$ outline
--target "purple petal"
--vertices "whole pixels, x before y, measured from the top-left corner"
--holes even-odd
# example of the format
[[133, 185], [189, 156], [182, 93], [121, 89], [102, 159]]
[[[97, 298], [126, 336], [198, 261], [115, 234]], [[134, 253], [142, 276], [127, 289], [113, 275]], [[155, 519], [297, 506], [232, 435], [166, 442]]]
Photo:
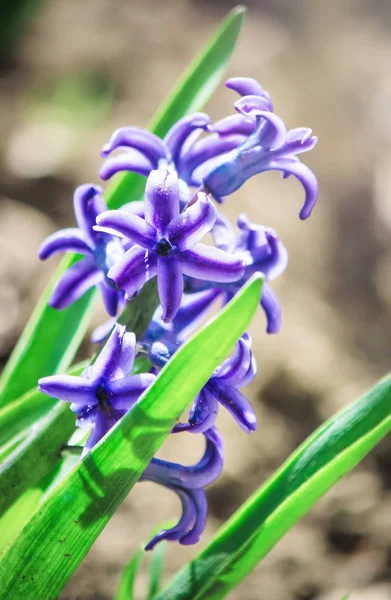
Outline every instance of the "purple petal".
[[184, 294], [182, 300], [180, 307], [173, 321], [173, 328], [178, 337], [179, 342], [183, 340], [198, 327], [204, 318], [206, 313], [210, 308], [213, 303], [219, 296], [221, 292], [218, 288], [212, 288], [190, 294]]
[[132, 370], [134, 362], [136, 341], [134, 333], [126, 332], [125, 326], [117, 324], [103, 348], [92, 365], [88, 374], [89, 378], [93, 381], [104, 381], [105, 379], [114, 380], [123, 378], [129, 376]]
[[78, 225], [85, 235], [88, 242], [94, 246], [94, 240], [95, 238], [93, 228], [96, 223], [96, 217], [101, 213], [107, 210], [107, 207], [102, 196], [102, 188], [91, 184], [85, 184], [76, 188], [74, 195], [74, 211]]
[[253, 118], [249, 117], [245, 117], [240, 114], [233, 114], [220, 120], [213, 124], [212, 130], [222, 136], [227, 135], [243, 135], [243, 141], [250, 135], [254, 132], [256, 126], [256, 122]]
[[123, 171], [133, 172], [143, 176], [148, 176], [151, 171], [155, 168], [155, 164], [150, 161], [145, 155], [137, 150], [129, 149], [118, 155], [107, 158], [102, 165], [99, 172], [101, 179], [105, 181], [111, 178], [116, 173]]
[[274, 156], [289, 157], [289, 155], [294, 155], [309, 151], [313, 149], [318, 141], [316, 136], [312, 136], [312, 130], [304, 127], [296, 128], [287, 132], [284, 143], [273, 155]]
[[116, 323], [116, 319], [109, 319], [104, 323], [96, 328], [93, 332], [91, 336], [91, 343], [96, 344], [101, 344], [111, 332], [113, 328]]
[[157, 543], [163, 540], [176, 541], [180, 540], [181, 538], [185, 536], [191, 527], [191, 525], [195, 523], [197, 518], [197, 511], [193, 494], [181, 489], [174, 489], [174, 491], [180, 499], [182, 508], [182, 514], [180, 519], [176, 526], [172, 528], [162, 530], [146, 545], [145, 550], [152, 550]]
[[221, 137], [217, 134], [212, 134], [193, 145], [191, 149], [182, 157], [178, 166], [178, 170], [181, 178], [187, 182], [191, 180], [193, 172], [204, 163], [223, 156], [228, 152], [240, 146], [243, 142], [243, 136], [239, 135], [233, 135]]
[[254, 356], [252, 356], [251, 359], [250, 366], [247, 372], [244, 376], [241, 381], [240, 387], [246, 387], [248, 384], [252, 382], [255, 377], [257, 373], [257, 367], [256, 362]]
[[285, 178], [291, 175], [295, 176], [300, 181], [304, 188], [306, 196], [304, 205], [299, 214], [300, 219], [304, 220], [309, 217], [316, 203], [318, 194], [318, 185], [317, 180], [313, 172], [305, 165], [297, 160], [297, 161], [290, 159], [281, 159], [276, 160], [271, 160], [267, 163], [267, 167], [261, 170], [277, 170], [282, 171]]
[[184, 274], [197, 279], [203, 279], [207, 281], [222, 282], [230, 282], [239, 280], [242, 276], [244, 272], [243, 260], [235, 256], [216, 248], [202, 244], [195, 244], [191, 249], [181, 253], [180, 257], [182, 269]]
[[121, 260], [116, 263], [108, 272], [108, 277], [111, 278], [119, 289], [123, 289], [131, 298], [144, 284], [147, 281], [155, 275], [157, 271], [157, 267], [155, 255], [147, 250], [136, 245], [129, 249]]
[[201, 489], [196, 490], [189, 490], [188, 493], [195, 507], [196, 513], [196, 517], [195, 522], [191, 530], [179, 540], [180, 544], [185, 545], [192, 545], [198, 543], [201, 535], [204, 531], [206, 525], [208, 506], [205, 492]]
[[198, 489], [210, 484], [220, 475], [223, 467], [224, 458], [222, 437], [216, 428], [212, 428], [204, 432], [206, 440], [206, 448], [203, 456], [199, 462], [195, 465], [189, 466], [183, 466], [177, 463], [172, 463], [161, 459], [153, 458], [145, 472], [149, 479], [172, 488], [178, 487], [188, 489]]
[[103, 278], [103, 273], [95, 267], [94, 262], [87, 257], [69, 268], [62, 275], [56, 285], [48, 302], [50, 307], [60, 310], [66, 308], [81, 297], [87, 290], [101, 282]]
[[166, 323], [171, 322], [175, 316], [179, 308], [182, 298], [184, 286], [180, 260], [177, 256], [170, 255], [168, 256], [162, 256], [158, 257], [157, 270], [159, 299], [162, 307], [162, 320]]
[[107, 228], [109, 230], [123, 235], [134, 243], [145, 248], [153, 248], [156, 243], [156, 231], [149, 223], [137, 215], [122, 211], [112, 210], [104, 213], [98, 216], [96, 221], [99, 227]]
[[280, 331], [282, 319], [282, 313], [281, 306], [277, 297], [270, 286], [264, 282], [262, 289], [261, 305], [266, 314], [267, 320], [267, 333], [277, 333]]
[[217, 212], [214, 206], [205, 193], [199, 192], [196, 197], [196, 200], [183, 212], [172, 220], [168, 226], [167, 230], [169, 235], [170, 242], [182, 251], [190, 248], [196, 243], [200, 241], [205, 234], [211, 230], [216, 220]]
[[172, 156], [172, 161], [176, 163], [180, 155], [182, 149], [184, 145], [195, 130], [207, 130], [210, 123], [209, 116], [204, 113], [196, 113], [194, 114], [180, 119], [169, 131], [164, 139], [166, 145], [170, 151]]
[[257, 225], [252, 223], [245, 214], [241, 214], [238, 219], [237, 224], [241, 231], [238, 237], [236, 245], [236, 251], [244, 254], [246, 265], [246, 275], [255, 272], [262, 272], [265, 276], [265, 280], [272, 280], [282, 273], [286, 268], [288, 261], [288, 254], [286, 249], [273, 229]]
[[143, 199], [139, 201], [132, 201], [122, 206], [118, 209], [122, 212], [134, 214], [142, 218], [145, 218], [144, 203]]
[[97, 410], [96, 413], [94, 425], [84, 447], [82, 454], [83, 459], [90, 451], [104, 436], [114, 425], [116, 421], [116, 419], [106, 413], [104, 414], [99, 410]]
[[189, 420], [187, 423], [177, 423], [173, 428], [172, 433], [177, 433], [187, 431], [190, 433], [203, 433], [214, 426], [218, 413], [218, 403], [214, 395], [213, 395], [205, 385], [204, 387], [197, 396], [190, 411]]
[[256, 417], [250, 403], [240, 391], [233, 387], [222, 383], [218, 380], [214, 380], [213, 385], [209, 383], [210, 388], [215, 394], [217, 399], [232, 415], [242, 429], [248, 433], [256, 429]]
[[38, 382], [39, 390], [47, 395], [60, 400], [69, 402], [78, 405], [96, 405], [98, 402], [95, 392], [95, 386], [86, 378], [82, 376], [60, 375], [56, 375], [42, 378]]
[[241, 387], [241, 380], [247, 373], [250, 367], [252, 355], [251, 350], [251, 338], [247, 337], [241, 337], [236, 344], [234, 353], [219, 367], [215, 371], [212, 377], [213, 381], [217, 379], [225, 384], [237, 387]]
[[59, 252], [73, 251], [85, 255], [87, 254], [92, 255], [92, 250], [86, 241], [83, 232], [76, 228], [68, 228], [55, 232], [44, 240], [39, 248], [38, 255], [42, 261]]
[[231, 222], [226, 216], [219, 212], [217, 212], [217, 217], [214, 225], [211, 231], [215, 245], [220, 249], [232, 253], [235, 248], [235, 232], [232, 226]]
[[225, 83], [226, 87], [235, 91], [242, 96], [251, 95], [260, 96], [268, 100], [269, 106], [268, 110], [273, 111], [273, 105], [269, 94], [255, 79], [244, 77], [236, 77], [228, 79]]
[[111, 400], [112, 406], [117, 410], [129, 410], [137, 401], [141, 395], [155, 380], [155, 375], [148, 373], [142, 373], [142, 374], [126, 377], [110, 382], [107, 386], [112, 395]]
[[102, 157], [106, 157], [115, 149], [124, 147], [137, 150], [143, 154], [156, 168], [158, 161], [162, 158], [167, 158], [167, 150], [163, 141], [156, 135], [144, 129], [135, 127], [125, 127], [116, 130], [111, 137], [109, 143], [104, 146], [101, 153]]
[[111, 287], [104, 281], [100, 285], [101, 295], [107, 312], [110, 316], [115, 317], [118, 311], [118, 307], [121, 301], [122, 293], [115, 289]]
[[234, 106], [237, 111], [245, 116], [251, 116], [255, 117], [260, 121], [260, 125], [254, 132], [248, 142], [257, 140], [257, 143], [263, 147], [272, 149], [280, 147], [284, 143], [286, 136], [286, 130], [284, 122], [278, 116], [273, 113], [268, 111], [266, 107], [267, 101], [258, 96], [245, 96], [236, 102]]
[[160, 236], [164, 237], [166, 233], [166, 229], [171, 220], [178, 215], [180, 210], [179, 203], [178, 178], [176, 172], [171, 172], [166, 169], [153, 170], [147, 180], [144, 202], [145, 206], [145, 220], [149, 223], [158, 231]]
[[282, 243], [275, 231], [271, 229], [267, 229], [266, 235], [268, 240], [269, 250], [268, 256], [254, 264], [257, 270], [262, 272], [265, 276], [266, 281], [272, 280], [279, 276], [286, 268], [288, 261], [288, 251]]

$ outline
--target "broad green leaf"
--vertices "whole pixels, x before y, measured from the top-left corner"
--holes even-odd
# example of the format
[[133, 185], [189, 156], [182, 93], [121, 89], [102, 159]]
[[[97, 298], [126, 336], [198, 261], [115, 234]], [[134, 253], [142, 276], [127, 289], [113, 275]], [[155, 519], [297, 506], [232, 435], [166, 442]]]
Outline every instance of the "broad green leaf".
[[7, 510], [0, 518], [0, 529], [1, 533], [0, 540], [0, 553], [27, 521], [36, 509], [46, 494], [50, 492], [75, 465], [77, 461], [76, 456], [69, 456], [65, 454], [56, 463], [53, 469], [43, 479], [37, 486], [28, 488]]
[[209, 378], [216, 366], [222, 362], [238, 338], [246, 329], [259, 303], [262, 279], [255, 275], [220, 313], [217, 317], [178, 350], [140, 400], [101, 441], [48, 496], [3, 554], [0, 561], [0, 580], [9, 597], [27, 599], [46, 598], [55, 598], [79, 564], [97, 537], [134, 485], [180, 416]]
[[72, 434], [75, 427], [75, 416], [66, 403], [57, 403], [52, 409], [49, 414], [36, 424], [29, 435], [6, 459], [0, 466], [0, 516], [28, 487], [34, 487], [50, 470], [60, 458], [61, 449]]
[[[52, 283], [44, 293], [0, 378], [0, 405], [11, 402], [36, 385], [37, 380], [41, 377], [64, 371], [69, 367], [85, 333], [91, 313], [92, 292], [87, 294], [76, 303], [64, 311], [55, 311], [46, 305], [53, 285]], [[235, 46], [243, 20], [244, 8], [238, 8], [231, 11], [209, 43], [202, 50], [182, 76], [152, 121], [150, 129], [162, 137], [175, 121], [192, 111], [200, 110], [219, 83]], [[139, 197], [142, 193], [145, 180], [129, 173], [116, 176], [105, 195], [109, 208], [115, 208]], [[67, 256], [62, 261], [53, 280], [53, 284], [65, 269], [76, 259], [72, 256]]]
[[229, 519], [209, 545], [192, 561], [182, 571], [162, 593], [155, 600], [199, 600], [206, 598], [213, 600], [223, 598], [248, 575], [277, 542], [311, 507], [314, 503], [346, 473], [356, 466], [391, 429], [391, 375], [380, 382], [363, 397], [335, 416], [318, 429], [288, 460], [274, 476], [264, 485]]

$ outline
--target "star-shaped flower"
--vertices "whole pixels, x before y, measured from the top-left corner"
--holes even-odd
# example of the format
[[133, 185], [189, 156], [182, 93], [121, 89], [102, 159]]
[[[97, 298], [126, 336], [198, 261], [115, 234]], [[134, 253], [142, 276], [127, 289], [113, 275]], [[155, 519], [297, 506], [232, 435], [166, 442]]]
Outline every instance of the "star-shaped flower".
[[130, 296], [137, 292], [148, 279], [157, 275], [159, 298], [163, 311], [162, 320], [169, 323], [175, 316], [181, 303], [184, 288], [183, 275], [208, 281], [231, 282], [240, 279], [244, 272], [244, 267], [242, 259], [217, 248], [200, 243], [201, 238], [212, 228], [216, 220], [216, 210], [205, 193], [199, 193], [191, 204], [181, 214], [177, 174], [166, 169], [159, 169], [151, 172], [147, 182], [144, 204], [145, 219], [126, 211], [109, 211], [97, 217], [98, 229], [124, 236], [134, 244], [121, 259], [112, 266], [107, 275], [115, 282], [118, 289], [122, 289]]
[[110, 337], [93, 364], [87, 368], [81, 376], [61, 375], [55, 375], [39, 379], [39, 389], [47, 395], [71, 403], [70, 409], [76, 413], [78, 427], [93, 428], [84, 448], [84, 456], [136, 402], [140, 396], [155, 379], [155, 375], [147, 373], [130, 376], [134, 363], [136, 347], [136, 342], [134, 334], [126, 331], [124, 326], [116, 325]]

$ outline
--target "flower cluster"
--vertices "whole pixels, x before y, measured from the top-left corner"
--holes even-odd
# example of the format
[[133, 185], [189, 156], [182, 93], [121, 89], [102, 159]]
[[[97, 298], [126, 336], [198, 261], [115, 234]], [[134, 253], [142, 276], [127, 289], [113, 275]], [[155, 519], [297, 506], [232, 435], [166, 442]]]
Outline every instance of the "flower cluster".
[[[132, 127], [117, 129], [101, 153], [105, 160], [99, 174], [104, 181], [121, 171], [131, 171], [147, 177], [143, 201], [129, 203], [117, 210], [107, 210], [100, 187], [82, 184], [75, 192], [74, 207], [78, 227], [58, 231], [43, 242], [39, 251], [40, 258], [45, 259], [58, 252], [73, 251], [83, 256], [61, 276], [48, 303], [54, 308], [63, 310], [83, 295], [88, 289], [99, 286], [110, 321], [95, 333], [95, 340], [102, 340], [111, 333], [96, 359], [79, 377], [63, 375], [45, 377], [38, 382], [42, 392], [71, 404], [70, 408], [77, 414], [77, 426], [89, 428], [90, 434], [82, 452], [84, 456], [138, 400], [179, 347], [198, 326], [213, 303], [229, 301], [254, 272], [261, 272], [264, 277], [261, 306], [266, 316], [268, 334], [278, 332], [281, 326], [281, 307], [270, 283], [286, 269], [288, 258], [287, 252], [274, 229], [252, 223], [247, 215], [241, 214], [237, 219], [238, 234], [216, 206], [242, 186], [252, 176], [268, 170], [280, 170], [284, 177], [294, 175], [304, 186], [305, 200], [299, 216], [303, 219], [309, 217], [317, 199], [317, 181], [312, 171], [299, 160], [297, 155], [312, 149], [317, 141], [309, 129], [299, 128], [288, 131], [280, 117], [275, 114], [269, 94], [252, 78], [233, 78], [225, 84], [241, 96], [235, 104], [236, 113], [213, 124], [205, 113], [198, 113], [179, 120], [163, 139], [143, 129]], [[182, 544], [195, 544], [204, 530], [207, 514], [207, 503], [204, 488], [218, 477], [223, 467], [223, 442], [215, 424], [220, 405], [227, 409], [244, 432], [250, 433], [256, 429], [256, 417], [251, 405], [240, 390], [252, 381], [257, 371], [251, 348], [251, 338], [246, 332], [237, 342], [234, 353], [218, 367], [194, 400], [186, 423], [175, 424], [172, 434], [202, 434], [207, 442], [205, 452], [198, 465], [186, 466], [153, 458], [140, 480], [151, 481], [175, 491], [182, 503], [182, 515], [176, 527], [161, 531], [148, 545], [148, 549], [163, 539], [178, 541]], [[160, 304], [141, 340], [116, 321], [127, 302], [131, 302], [146, 282], [156, 276]], [[132, 375], [137, 352], [149, 355], [151, 372]], [[214, 245], [203, 243], [209, 232]]]

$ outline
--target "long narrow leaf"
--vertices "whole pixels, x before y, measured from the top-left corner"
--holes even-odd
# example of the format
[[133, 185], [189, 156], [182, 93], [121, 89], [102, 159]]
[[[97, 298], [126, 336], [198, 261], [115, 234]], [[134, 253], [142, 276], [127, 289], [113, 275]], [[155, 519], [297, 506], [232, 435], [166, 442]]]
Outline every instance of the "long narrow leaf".
[[143, 548], [139, 547], [136, 552], [123, 571], [119, 586], [114, 600], [135, 600], [135, 596], [134, 591], [135, 581], [136, 577], [144, 559], [145, 553]]
[[[28, 434], [31, 427], [48, 414], [53, 407], [57, 404], [57, 401], [38, 391], [35, 385], [34, 388], [17, 400], [6, 406], [0, 409], [0, 447], [4, 444], [20, 433], [24, 432]], [[72, 375], [79, 375], [89, 362], [85, 361], [74, 366], [67, 372]]]
[[319, 428], [292, 456], [273, 477], [250, 498], [227, 522], [201, 554], [190, 563], [155, 600], [199, 600], [206, 598], [213, 600], [224, 598], [254, 568], [279, 540], [339, 478], [356, 466], [391, 429], [391, 375], [374, 386], [367, 394]]
[[[88, 294], [64, 311], [56, 311], [47, 306], [52, 287], [52, 283], [44, 293], [0, 378], [0, 406], [17, 398], [34, 386], [39, 378], [66, 370], [70, 364], [80, 344], [88, 324], [91, 311], [92, 293]], [[200, 110], [219, 83], [235, 46], [243, 20], [244, 9], [238, 8], [230, 12], [216, 33], [179, 80], [177, 84], [153, 119], [150, 128], [159, 135], [164, 135], [175, 121], [192, 111]], [[109, 207], [114, 208], [139, 197], [143, 190], [144, 180], [132, 174], [118, 175], [108, 188], [105, 196]], [[65, 257], [55, 275], [54, 280], [75, 260], [71, 257]]]
[[40, 598], [55, 598], [68, 580], [108, 521], [137, 481], [151, 459], [172, 429], [173, 425], [209, 378], [216, 366], [221, 363], [238, 338], [247, 327], [259, 303], [262, 279], [255, 275], [216, 318], [177, 351], [142, 398], [47, 498], [1, 557], [0, 566], [0, 580], [8, 598], [15, 598], [22, 595], [25, 600]]

